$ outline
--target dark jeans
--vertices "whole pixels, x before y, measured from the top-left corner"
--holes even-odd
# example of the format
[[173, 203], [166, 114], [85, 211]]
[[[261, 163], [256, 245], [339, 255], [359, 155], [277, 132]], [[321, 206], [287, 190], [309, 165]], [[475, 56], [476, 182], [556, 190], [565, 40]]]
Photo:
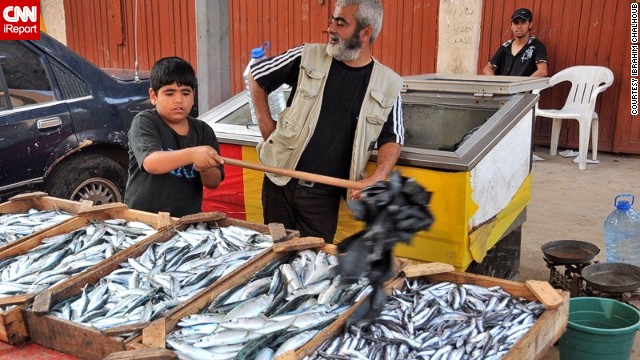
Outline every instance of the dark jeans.
[[298, 230], [303, 237], [308, 236], [321, 237], [328, 243], [332, 243], [336, 232], [341, 195], [344, 191], [340, 188], [328, 185], [306, 182], [293, 178], [284, 186], [277, 186], [265, 176], [263, 181], [262, 194], [263, 215], [265, 224], [274, 223], [282, 223], [286, 229]]

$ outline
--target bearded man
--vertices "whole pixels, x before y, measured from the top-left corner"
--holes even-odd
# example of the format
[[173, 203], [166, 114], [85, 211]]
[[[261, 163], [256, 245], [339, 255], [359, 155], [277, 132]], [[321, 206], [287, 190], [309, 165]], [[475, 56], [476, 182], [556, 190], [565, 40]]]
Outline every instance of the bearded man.
[[[257, 146], [259, 158], [262, 164], [357, 181], [366, 186], [385, 180], [395, 165], [404, 141], [404, 129], [400, 94], [402, 78], [372, 57], [372, 46], [382, 27], [383, 9], [380, 0], [338, 0], [328, 26], [329, 44], [305, 44], [255, 64], [251, 68], [250, 88], [260, 130], [263, 140]], [[281, 222], [285, 228], [299, 230], [302, 236], [317, 236], [331, 244], [335, 235], [341, 198], [359, 198], [361, 192], [352, 188], [346, 193], [344, 189], [267, 173], [263, 179], [262, 198], [264, 223]], [[285, 83], [293, 87], [286, 108], [280, 115], [277, 123], [271, 118], [267, 98], [269, 93]], [[374, 170], [368, 175], [365, 168], [373, 149], [377, 149], [377, 162]]]

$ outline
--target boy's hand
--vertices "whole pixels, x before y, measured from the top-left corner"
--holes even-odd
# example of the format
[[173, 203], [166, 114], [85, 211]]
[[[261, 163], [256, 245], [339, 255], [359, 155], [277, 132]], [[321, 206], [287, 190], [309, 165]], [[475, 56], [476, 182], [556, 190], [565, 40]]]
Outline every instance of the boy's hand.
[[209, 146], [199, 146], [192, 148], [192, 155], [193, 165], [195, 170], [200, 172], [210, 168], [216, 167], [224, 162], [216, 150]]

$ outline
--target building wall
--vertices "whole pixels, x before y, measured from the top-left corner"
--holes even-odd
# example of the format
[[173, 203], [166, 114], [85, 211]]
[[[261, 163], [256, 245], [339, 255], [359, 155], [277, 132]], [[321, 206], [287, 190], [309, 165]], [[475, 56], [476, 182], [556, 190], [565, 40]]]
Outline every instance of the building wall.
[[438, 31], [437, 72], [443, 73], [466, 74], [476, 74], [476, 64], [478, 60], [478, 54], [477, 49], [480, 41], [482, 12], [482, 1], [472, 0], [440, 0], [439, 22]]
[[228, 3], [224, 1], [213, 3], [207, 0], [196, 0], [197, 48], [197, 65], [196, 69], [199, 83], [206, 85], [198, 87], [198, 104], [201, 114], [226, 100], [231, 96], [230, 83], [230, 73], [229, 40], [230, 33], [229, 24], [229, 14]]
[[63, 0], [41, 0], [41, 16], [44, 22], [46, 33], [50, 35], [65, 45], [67, 44], [66, 37], [65, 14], [64, 9]]
[[[640, 154], [640, 124], [629, 112], [630, 76], [630, 53], [628, 44], [630, 16], [629, 2], [625, 0], [515, 0], [491, 1], [467, 0], [384, 0], [385, 13], [382, 33], [374, 46], [374, 56], [402, 75], [438, 72], [471, 74], [479, 72], [501, 43], [510, 37], [509, 17], [516, 8], [529, 7], [534, 15], [534, 32], [548, 47], [551, 74], [570, 66], [583, 64], [608, 66], [615, 73], [614, 85], [600, 96], [596, 110], [600, 116], [599, 150]], [[198, 67], [194, 0], [42, 0], [44, 21], [47, 31], [93, 62], [104, 67], [132, 67], [135, 51], [133, 37], [134, 4], [138, 3], [138, 45], [140, 69], [149, 69], [154, 60], [162, 56], [175, 55], [182, 56]], [[218, 66], [223, 73], [228, 66], [228, 75], [223, 76], [226, 86], [225, 90], [210, 99], [206, 106], [215, 106], [217, 102], [244, 89], [241, 75], [248, 61], [250, 49], [271, 40], [270, 56], [304, 42], [327, 42], [326, 24], [337, 0], [228, 0], [228, 27], [221, 26], [217, 33], [205, 36], [228, 36], [228, 52], [221, 48], [213, 54], [209, 45], [206, 55], [199, 60], [220, 65], [224, 56], [230, 65]], [[541, 107], [561, 107], [567, 88], [558, 87], [542, 92]], [[577, 148], [578, 134], [576, 122], [565, 120], [559, 146]], [[550, 121], [540, 117], [535, 124], [535, 142], [542, 145], [549, 143]], [[206, 11], [219, 11], [219, 6], [203, 6]], [[60, 11], [61, 2], [65, 9]]]
[[68, 46], [98, 66], [106, 68], [135, 68], [137, 62], [139, 70], [149, 70], [155, 61], [165, 56], [179, 56], [190, 62], [193, 66], [197, 68], [195, 0], [63, 0]]
[[[291, 47], [308, 42], [326, 43], [328, 39], [327, 27], [329, 18], [335, 7], [336, 0], [265, 0], [257, 2], [253, 0], [230, 0], [230, 19], [231, 29], [230, 40], [232, 93], [238, 93], [244, 89], [242, 73], [248, 63], [250, 50], [269, 40], [271, 44], [271, 49], [268, 55], [275, 55]], [[405, 75], [435, 72], [438, 47], [438, 22], [439, 0], [402, 0], [390, 1], [383, 1], [384, 9], [383, 28], [373, 47], [373, 56], [400, 74]]]

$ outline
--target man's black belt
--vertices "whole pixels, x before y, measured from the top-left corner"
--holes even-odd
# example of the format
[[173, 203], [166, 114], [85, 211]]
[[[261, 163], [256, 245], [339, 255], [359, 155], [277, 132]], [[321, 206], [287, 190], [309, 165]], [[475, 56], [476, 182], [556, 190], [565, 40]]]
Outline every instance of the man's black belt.
[[302, 187], [311, 188], [322, 189], [341, 192], [343, 189], [339, 187], [311, 181], [299, 179], [297, 181], [297, 185]]

